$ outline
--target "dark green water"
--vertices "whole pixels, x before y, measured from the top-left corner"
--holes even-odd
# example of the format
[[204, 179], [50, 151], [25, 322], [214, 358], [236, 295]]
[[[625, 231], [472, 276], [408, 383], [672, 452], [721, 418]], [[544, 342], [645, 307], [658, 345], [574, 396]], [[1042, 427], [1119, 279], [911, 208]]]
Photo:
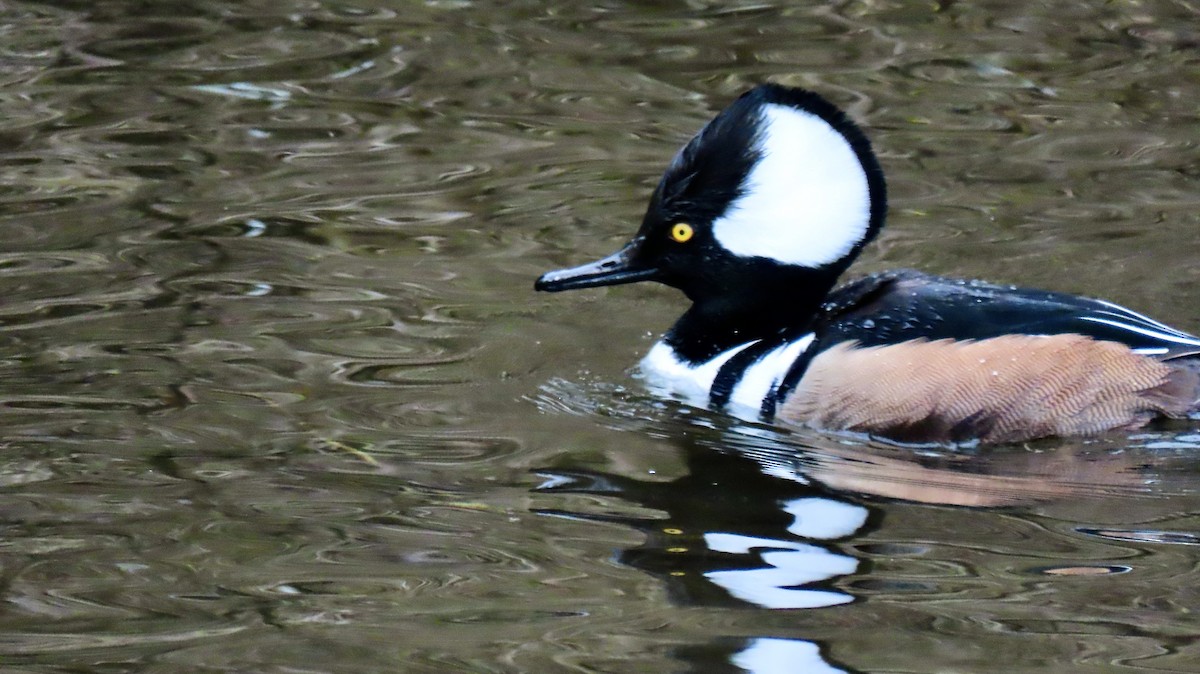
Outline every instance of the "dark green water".
[[738, 92], [767, 79], [816, 89], [843, 105], [868, 128], [891, 181], [891, 225], [856, 270], [903, 266], [1108, 297], [1194, 332], [1200, 327], [1200, 6], [1186, 0], [1095, 3], [634, 3], [314, 2], [0, 2], [0, 670], [7, 673], [294, 672], [1200, 672], [1200, 429], [1183, 427], [1085, 442], [1052, 441], [973, 452], [898, 449], [813, 433], [786, 435], [648, 398], [628, 370], [685, 304], [670, 290], [641, 286], [546, 297], [530, 289], [539, 272], [606, 255], [632, 233], [656, 177], [679, 145]]

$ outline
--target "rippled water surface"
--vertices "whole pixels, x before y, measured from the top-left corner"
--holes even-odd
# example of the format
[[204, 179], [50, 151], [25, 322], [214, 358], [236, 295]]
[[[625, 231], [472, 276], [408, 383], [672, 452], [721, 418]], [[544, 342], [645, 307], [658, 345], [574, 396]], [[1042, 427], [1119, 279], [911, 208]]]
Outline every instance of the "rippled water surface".
[[536, 274], [610, 253], [633, 229], [658, 174], [680, 143], [737, 93], [765, 79], [815, 88], [868, 126], [892, 185], [891, 226], [857, 269], [903, 266], [1109, 297], [1193, 331], [1200, 330], [1200, 5], [1190, 1], [1083, 3], [713, 3], [251, 2], [63, 2], [0, 2], [0, 598], [0, 668], [5, 672], [1185, 672], [1199, 671], [1200, 429], [1185, 426], [1099, 440], [958, 451], [877, 446], [852, 438], [754, 428], [646, 396], [628, 369], [684, 305], [677, 293], [653, 286], [535, 296]]

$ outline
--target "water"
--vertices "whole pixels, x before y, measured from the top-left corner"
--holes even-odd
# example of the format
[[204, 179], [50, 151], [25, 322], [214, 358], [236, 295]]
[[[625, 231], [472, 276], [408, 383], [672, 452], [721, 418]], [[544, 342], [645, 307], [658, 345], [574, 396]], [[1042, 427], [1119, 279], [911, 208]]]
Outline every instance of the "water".
[[6, 672], [746, 671], [869, 672], [1197, 672], [1198, 432], [1186, 426], [1100, 440], [959, 451], [874, 445], [852, 438], [753, 427], [648, 397], [628, 370], [684, 305], [673, 292], [648, 286], [547, 296], [530, 291], [538, 273], [608, 254], [633, 230], [656, 177], [679, 144], [734, 95], [764, 78], [816, 88], [868, 125], [891, 182], [892, 223], [857, 271], [903, 266], [1104, 296], [1198, 331], [1200, 223], [1197, 192], [1198, 13], [1193, 3], [706, 4], [386, 2], [0, 3], [0, 421], [0, 669]]

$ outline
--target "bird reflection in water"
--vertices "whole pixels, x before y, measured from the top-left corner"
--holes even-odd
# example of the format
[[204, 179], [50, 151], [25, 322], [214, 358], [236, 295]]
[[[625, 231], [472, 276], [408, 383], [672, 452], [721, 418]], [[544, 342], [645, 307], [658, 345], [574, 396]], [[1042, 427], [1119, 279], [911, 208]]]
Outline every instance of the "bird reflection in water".
[[619, 552], [618, 561], [663, 578], [673, 601], [687, 605], [732, 606], [748, 604], [771, 609], [819, 608], [852, 602], [855, 597], [829, 584], [830, 580], [855, 573], [859, 561], [839, 548], [836, 542], [853, 535], [869, 523], [870, 509], [853, 501], [831, 495], [817, 485], [779, 479], [763, 473], [757, 464], [740, 456], [694, 448], [688, 454], [689, 474], [670, 482], [652, 482], [588, 471], [538, 470], [545, 480], [536, 491], [583, 494], [609, 494], [667, 514], [666, 519], [542, 510], [538, 513], [623, 524], [641, 531], [647, 539], [640, 547]]
[[[544, 480], [535, 490], [544, 493], [606, 495], [661, 513], [661, 517], [539, 509], [541, 514], [622, 524], [645, 534], [642, 545], [617, 552], [617, 561], [661, 578], [672, 601], [680, 605], [774, 609], [820, 609], [864, 600], [854, 589], [875, 587], [883, 580], [871, 579], [871, 564], [856, 547], [856, 542], [885, 527], [885, 511], [899, 507], [953, 506], [966, 519], [980, 514], [974, 510], [1054, 501], [1101, 490], [1134, 492], [1146, 489], [1146, 455], [1135, 452], [1105, 451], [1089, 444], [1059, 445], [1052, 448], [1020, 447], [975, 452], [927, 449], [835, 441], [806, 445], [743, 431], [685, 435], [681, 449], [688, 465], [686, 475], [670, 481], [651, 481], [589, 470], [545, 469], [536, 471]], [[826, 643], [765, 637], [724, 641], [725, 660], [741, 671], [851, 672], [848, 666], [832, 663]]]

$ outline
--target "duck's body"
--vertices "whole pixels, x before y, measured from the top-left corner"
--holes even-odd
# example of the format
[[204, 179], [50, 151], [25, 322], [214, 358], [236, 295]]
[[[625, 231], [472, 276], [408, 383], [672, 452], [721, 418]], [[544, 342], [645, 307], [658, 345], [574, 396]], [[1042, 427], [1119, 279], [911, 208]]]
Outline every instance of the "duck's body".
[[1196, 355], [1200, 340], [1110, 303], [1062, 294], [933, 277], [909, 270], [873, 275], [834, 290], [810, 326], [795, 333], [740, 344], [707, 361], [689, 364], [664, 340], [655, 345], [640, 366], [653, 388], [746, 418], [783, 421], [828, 429], [861, 431], [895, 439], [920, 442], [978, 440], [988, 442], [1011, 441], [1054, 435], [1089, 435], [1109, 430], [1137, 428], [1157, 416], [1181, 417], [1193, 410], [1200, 392]]
[[766, 84], [746, 93], [702, 130], [673, 161], [656, 190], [638, 235], [623, 250], [599, 262], [543, 275], [536, 288], [552, 291], [653, 279], [682, 289], [694, 304], [642, 361], [641, 369], [653, 388], [747, 418], [796, 423], [832, 430], [854, 430], [907, 441], [1012, 441], [1050, 435], [1081, 435], [1136, 428], [1159, 416], [1184, 417], [1200, 407], [1200, 339], [1111, 303], [1064, 294], [935, 277], [911, 271], [880, 273], [834, 289], [837, 279], [883, 225], [886, 203], [882, 173], [865, 137], [839, 110], [810, 92]]

